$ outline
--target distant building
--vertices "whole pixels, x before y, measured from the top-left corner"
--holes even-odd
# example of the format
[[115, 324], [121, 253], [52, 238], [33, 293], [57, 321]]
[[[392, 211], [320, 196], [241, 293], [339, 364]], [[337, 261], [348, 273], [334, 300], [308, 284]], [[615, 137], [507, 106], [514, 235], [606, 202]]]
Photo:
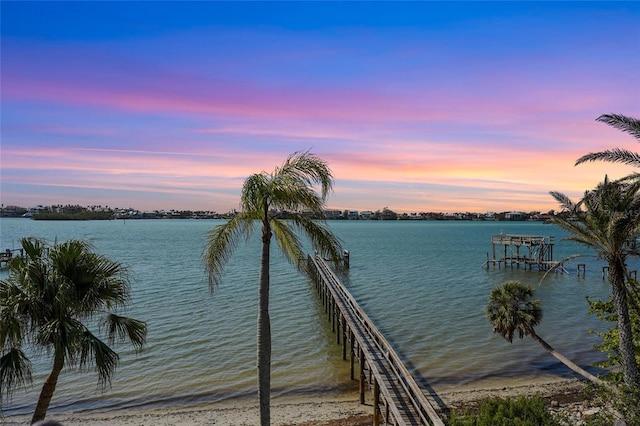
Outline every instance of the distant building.
[[509, 220], [516, 221], [523, 220], [523, 213], [521, 212], [511, 211], [513, 212], [509, 212], [505, 213], [505, 220]]
[[13, 205], [10, 205], [6, 207], [2, 207], [0, 210], [0, 216], [5, 217], [19, 217], [26, 213], [27, 209], [26, 208]]
[[359, 212], [356, 210], [349, 210], [347, 215], [347, 219], [352, 220], [358, 220], [359, 218]]
[[338, 219], [342, 218], [342, 211], [338, 210], [325, 210], [324, 212], [326, 220], [327, 219]]
[[538, 221], [549, 221], [553, 219], [555, 217], [551, 215], [547, 213], [548, 214], [537, 214], [532, 216], [531, 219], [531, 220]]

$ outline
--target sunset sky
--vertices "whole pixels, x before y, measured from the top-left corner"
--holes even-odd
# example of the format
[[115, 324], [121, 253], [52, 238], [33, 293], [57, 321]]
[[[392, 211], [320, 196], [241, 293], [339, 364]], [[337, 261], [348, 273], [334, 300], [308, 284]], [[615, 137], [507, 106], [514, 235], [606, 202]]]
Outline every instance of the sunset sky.
[[412, 2], [15, 2], [1, 1], [1, 203], [6, 205], [97, 204], [146, 210], [161, 209], [230, 211], [238, 208], [241, 186], [248, 175], [274, 169], [292, 152], [310, 150], [328, 162], [335, 176], [335, 188], [327, 206], [340, 209], [377, 210], [386, 206], [398, 212], [523, 211], [558, 209], [548, 191], [557, 190], [576, 198], [608, 175], [619, 178], [635, 169], [601, 162], [574, 167], [575, 159], [586, 153], [617, 147], [640, 151], [634, 137], [594, 120], [603, 113], [617, 113], [640, 118], [640, 2]]

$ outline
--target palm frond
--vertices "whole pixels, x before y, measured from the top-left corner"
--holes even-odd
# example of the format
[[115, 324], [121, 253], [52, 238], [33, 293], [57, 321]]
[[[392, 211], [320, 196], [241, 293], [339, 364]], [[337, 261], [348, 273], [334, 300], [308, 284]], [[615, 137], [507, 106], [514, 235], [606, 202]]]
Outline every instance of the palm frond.
[[112, 344], [117, 341], [122, 342], [128, 341], [132, 343], [138, 351], [142, 349], [146, 341], [147, 331], [147, 326], [145, 322], [128, 317], [120, 316], [110, 312], [103, 321], [103, 325], [107, 328], [109, 343]]
[[277, 181], [283, 176], [295, 177], [303, 186], [312, 186], [316, 184], [320, 184], [320, 198], [324, 201], [329, 193], [333, 188], [333, 176], [327, 162], [314, 155], [308, 151], [297, 152], [289, 156], [280, 168], [276, 168], [273, 175], [274, 180]]
[[277, 209], [285, 210], [290, 212], [305, 211], [311, 212], [315, 216], [322, 216], [323, 212], [324, 202], [313, 189], [303, 186], [293, 185], [291, 186], [284, 185], [274, 187], [273, 191], [272, 206]]
[[640, 120], [627, 116], [619, 114], [604, 114], [599, 117], [595, 120], [597, 121], [605, 123], [615, 128], [627, 133], [631, 134], [632, 136], [640, 141]]
[[65, 358], [72, 364], [76, 361], [77, 355], [79, 348], [79, 339], [87, 329], [85, 325], [76, 318], [60, 315], [59, 317], [51, 318], [39, 326], [36, 336], [36, 343], [39, 347], [57, 350], [65, 354]]
[[569, 232], [569, 235], [562, 238], [562, 241], [571, 241], [596, 249], [596, 251], [601, 252], [606, 249], [607, 241], [605, 236], [598, 234], [594, 234], [592, 231], [593, 226], [585, 226], [585, 221], [589, 222], [588, 219], [574, 220], [570, 218], [565, 218], [557, 216], [552, 219], [552, 223]]
[[237, 245], [239, 239], [242, 235], [249, 236], [254, 229], [253, 224], [255, 218], [255, 212], [242, 212], [223, 224], [216, 227], [207, 234], [207, 240], [203, 256], [205, 265], [208, 273], [210, 289], [212, 292], [219, 283], [223, 269], [230, 258]]
[[575, 212], [577, 206], [572, 201], [568, 196], [560, 192], [554, 191], [550, 191], [550, 195], [554, 198], [559, 202], [562, 209], [573, 213]]
[[80, 368], [84, 370], [90, 365], [94, 366], [98, 374], [98, 379], [100, 387], [105, 387], [110, 383], [119, 362], [119, 355], [106, 344], [86, 329], [82, 336], [80, 359]]
[[540, 286], [544, 282], [547, 276], [554, 272], [562, 271], [564, 269], [564, 265], [568, 262], [580, 257], [584, 257], [586, 255], [577, 254], [579, 255], [574, 255], [568, 256], [564, 258], [559, 261], [546, 271], [542, 278], [540, 279], [539, 284]]
[[126, 305], [130, 298], [130, 287], [129, 268], [104, 256], [91, 252], [87, 252], [82, 254], [76, 267], [75, 277], [68, 277], [73, 283], [73, 296], [79, 308], [79, 312], [83, 312], [91, 314], [103, 307], [110, 309]]
[[640, 173], [636, 172], [632, 173], [617, 180], [617, 181], [622, 183], [625, 184], [629, 184], [633, 185], [640, 186]]
[[[640, 154], [625, 149], [617, 148], [609, 150], [587, 154], [579, 158], [575, 163], [575, 165], [596, 161], [601, 161], [626, 164], [636, 167], [640, 167]], [[595, 120], [602, 122], [631, 135], [640, 142], [640, 120], [620, 114], [603, 114]]]
[[31, 259], [38, 258], [42, 257], [46, 249], [46, 245], [44, 240], [38, 238], [32, 237], [25, 237], [20, 240], [21, 246], [23, 249], [26, 257]]
[[304, 255], [299, 238], [287, 223], [285, 220], [276, 219], [271, 221], [271, 228], [273, 233], [276, 238], [276, 241], [282, 252], [290, 263], [299, 268], [305, 263], [301, 261]]
[[266, 213], [263, 209], [268, 208], [271, 202], [270, 185], [270, 177], [265, 173], [258, 174], [254, 174], [246, 179], [243, 185], [241, 196], [241, 202], [242, 212], [246, 214], [250, 213], [258, 216], [262, 216]]
[[616, 163], [622, 163], [636, 167], [640, 167], [640, 154], [625, 149], [617, 148], [613, 148], [613, 149], [600, 152], [586, 154], [575, 161], [575, 166], [588, 162], [602, 161]]
[[21, 306], [22, 292], [20, 288], [7, 281], [0, 281], [0, 352], [9, 347], [20, 345], [23, 339], [23, 331], [26, 327], [24, 314], [23, 316], [21, 312]]
[[23, 351], [16, 347], [12, 347], [2, 353], [4, 354], [0, 358], [0, 403], [6, 398], [10, 399], [13, 392], [17, 387], [29, 385], [32, 381], [32, 365], [29, 359]]
[[310, 240], [314, 251], [318, 252], [323, 258], [328, 258], [337, 263], [342, 257], [342, 246], [340, 241], [321, 221], [313, 220], [306, 216], [301, 214], [293, 214], [290, 217], [296, 227], [303, 231]]

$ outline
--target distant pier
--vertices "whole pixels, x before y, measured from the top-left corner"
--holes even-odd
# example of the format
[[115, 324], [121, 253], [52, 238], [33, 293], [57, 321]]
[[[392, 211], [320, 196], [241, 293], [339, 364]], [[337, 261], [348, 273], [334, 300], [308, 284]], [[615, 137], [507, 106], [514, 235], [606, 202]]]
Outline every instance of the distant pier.
[[6, 267], [11, 259], [14, 257], [14, 253], [18, 253], [22, 258], [23, 254], [23, 249], [6, 249], [5, 251], [1, 252], [0, 253], [0, 267]]
[[507, 266], [523, 267], [531, 269], [536, 268], [542, 271], [546, 271], [559, 266], [561, 262], [553, 261], [554, 236], [520, 235], [499, 233], [491, 236], [492, 252], [492, 256], [490, 259], [488, 252], [486, 261], [483, 266], [489, 267], [491, 265], [501, 267], [502, 265]]

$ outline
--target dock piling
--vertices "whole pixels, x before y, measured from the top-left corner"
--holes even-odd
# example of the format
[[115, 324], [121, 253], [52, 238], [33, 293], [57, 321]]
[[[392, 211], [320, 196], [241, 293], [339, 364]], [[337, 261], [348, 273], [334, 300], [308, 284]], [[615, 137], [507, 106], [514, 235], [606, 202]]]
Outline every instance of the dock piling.
[[586, 270], [586, 264], [578, 264], [577, 267], [577, 274], [579, 277], [582, 271], [582, 276], [584, 279]]

